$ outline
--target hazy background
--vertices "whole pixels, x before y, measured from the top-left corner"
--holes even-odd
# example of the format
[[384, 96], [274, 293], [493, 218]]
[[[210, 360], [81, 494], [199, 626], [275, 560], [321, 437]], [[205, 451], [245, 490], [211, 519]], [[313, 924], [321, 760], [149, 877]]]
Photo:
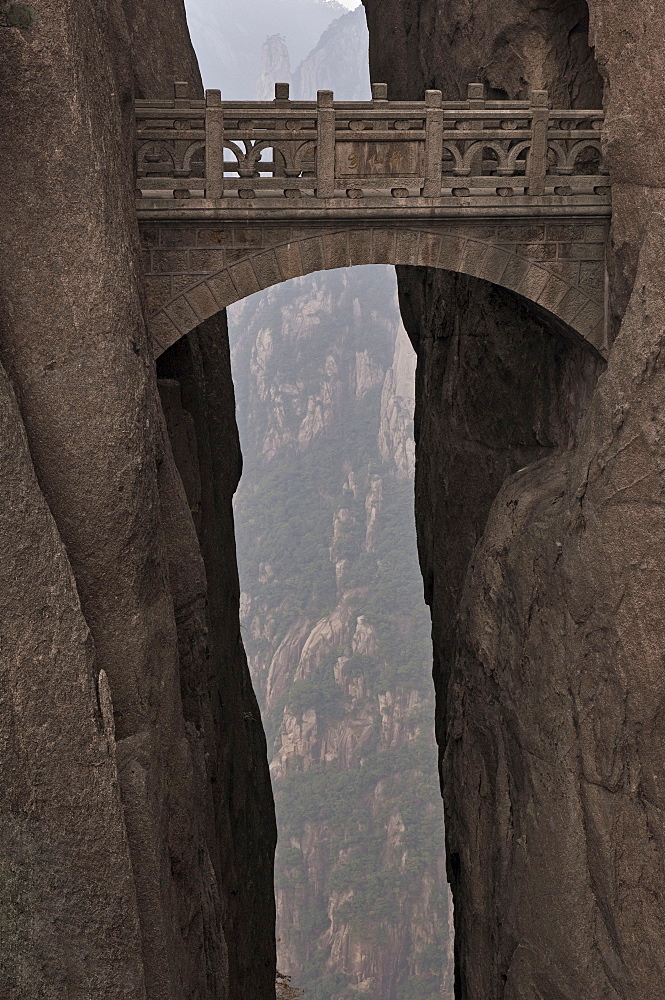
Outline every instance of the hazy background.
[[293, 69], [308, 55], [318, 42], [325, 28], [347, 10], [359, 7], [355, 0], [347, 0], [343, 3], [336, 0], [186, 0], [187, 16], [205, 87], [221, 89], [223, 98], [227, 100], [251, 99], [254, 95], [257, 80], [261, 70], [263, 44], [269, 36], [279, 34], [285, 39]]

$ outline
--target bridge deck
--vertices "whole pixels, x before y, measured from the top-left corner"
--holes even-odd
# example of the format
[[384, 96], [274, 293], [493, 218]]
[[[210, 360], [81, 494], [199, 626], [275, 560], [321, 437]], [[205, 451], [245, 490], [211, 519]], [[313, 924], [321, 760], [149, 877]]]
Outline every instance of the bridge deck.
[[176, 84], [174, 100], [136, 102], [136, 205], [145, 248], [146, 280], [157, 352], [216, 310], [268, 284], [324, 267], [373, 262], [426, 264], [474, 274], [519, 292], [553, 313], [603, 351], [606, 347], [604, 258], [611, 211], [611, 190], [601, 148], [602, 110], [551, 110], [546, 91], [533, 91], [530, 101], [485, 101], [481, 85], [470, 84], [467, 101], [443, 103], [440, 91], [428, 91], [423, 102], [388, 102], [385, 84], [374, 85], [371, 102], [334, 102], [332, 92], [320, 91], [316, 102], [290, 102], [287, 85], [277, 83], [274, 102], [222, 102], [218, 91], [207, 91], [205, 100], [190, 100], [186, 84]]
[[[318, 102], [290, 102], [286, 86], [277, 84], [275, 102], [221, 102], [218, 91], [207, 91], [205, 102], [187, 99], [185, 86], [177, 83], [174, 101], [138, 101], [136, 154], [138, 207], [139, 213], [224, 212], [248, 219], [266, 213], [339, 213], [359, 215], [388, 211], [395, 216], [492, 214], [604, 215], [610, 212], [609, 187], [601, 151], [602, 111], [549, 110], [546, 91], [535, 91], [530, 102], [484, 101], [480, 85], [470, 85], [467, 102], [443, 103], [440, 91], [428, 91], [424, 102], [388, 102], [383, 85], [374, 85], [375, 99], [369, 102], [334, 102], [332, 91], [319, 91]], [[172, 204], [192, 200], [195, 204]]]

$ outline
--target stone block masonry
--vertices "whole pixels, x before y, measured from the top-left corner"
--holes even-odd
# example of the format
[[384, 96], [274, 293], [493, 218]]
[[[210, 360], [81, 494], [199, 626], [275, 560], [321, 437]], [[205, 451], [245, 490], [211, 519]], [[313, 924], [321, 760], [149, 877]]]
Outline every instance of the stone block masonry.
[[472, 275], [509, 289], [539, 304], [592, 344], [602, 354], [606, 349], [604, 295], [605, 279], [604, 254], [610, 219], [556, 227], [513, 221], [508, 226], [497, 220], [491, 225], [450, 219], [374, 225], [353, 220], [300, 222], [280, 230], [261, 220], [247, 224], [201, 220], [195, 228], [186, 220], [140, 220], [144, 254], [145, 286], [156, 355], [217, 311], [261, 289], [314, 271], [360, 264], [406, 264], [439, 268]]
[[156, 356], [217, 311], [256, 291], [312, 271], [372, 263], [426, 266], [469, 274], [508, 288], [538, 304], [606, 354], [605, 258], [611, 212], [609, 184], [602, 160], [601, 137], [604, 118], [602, 111], [550, 111], [546, 91], [534, 91], [530, 101], [486, 101], [480, 85], [470, 85], [467, 102], [443, 103], [440, 91], [428, 91], [423, 102], [388, 102], [385, 85], [374, 85], [372, 102], [334, 102], [332, 92], [321, 91], [317, 102], [290, 102], [286, 85], [278, 84], [274, 102], [221, 102], [218, 92], [208, 90], [206, 100], [190, 100], [185, 85], [176, 83], [174, 101], [137, 101], [136, 172], [137, 210], [142, 238], [146, 298]]

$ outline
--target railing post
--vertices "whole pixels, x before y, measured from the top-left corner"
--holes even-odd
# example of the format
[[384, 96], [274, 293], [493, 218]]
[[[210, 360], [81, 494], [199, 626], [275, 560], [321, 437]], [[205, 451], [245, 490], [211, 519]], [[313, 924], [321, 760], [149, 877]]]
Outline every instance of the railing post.
[[279, 82], [275, 82], [274, 87], [274, 102], [277, 107], [286, 106], [290, 103], [290, 87], [289, 83]]
[[469, 83], [467, 90], [467, 102], [470, 109], [483, 109], [485, 106], [485, 87], [483, 83]]
[[322, 90], [317, 92], [317, 143], [316, 166], [316, 195], [320, 198], [334, 198], [335, 186], [335, 113], [332, 91]]
[[[289, 83], [281, 82], [275, 82], [274, 87], [274, 103], [276, 108], [288, 108], [290, 104], [290, 87]], [[274, 146], [272, 147], [273, 169], [273, 177], [284, 177], [289, 175], [287, 164], [287, 160], [281, 150]], [[280, 146], [290, 148], [287, 144], [280, 143]], [[291, 149], [295, 148], [293, 144], [289, 144]], [[281, 128], [284, 129], [283, 123]], [[277, 129], [281, 126], [277, 125]]]
[[221, 102], [221, 92], [217, 90], [206, 90], [206, 104], [205, 127], [206, 137], [205, 160], [205, 197], [209, 200], [217, 200], [223, 196], [224, 182], [224, 150], [223, 141], [224, 135], [223, 108]]
[[426, 115], [425, 130], [425, 158], [423, 196], [430, 198], [439, 197], [441, 193], [443, 145], [443, 123], [442, 92], [438, 90], [427, 90], [425, 94]]
[[177, 81], [174, 84], [174, 106], [177, 108], [189, 108], [191, 104], [189, 96], [189, 82]]
[[549, 115], [548, 92], [544, 90], [534, 90], [531, 94], [531, 145], [528, 166], [528, 195], [533, 196], [542, 196], [545, 191], [545, 180], [547, 168], [548, 133]]
[[371, 85], [372, 95], [372, 99], [374, 102], [381, 101], [387, 101], [388, 97], [387, 90], [387, 83], [374, 83]]

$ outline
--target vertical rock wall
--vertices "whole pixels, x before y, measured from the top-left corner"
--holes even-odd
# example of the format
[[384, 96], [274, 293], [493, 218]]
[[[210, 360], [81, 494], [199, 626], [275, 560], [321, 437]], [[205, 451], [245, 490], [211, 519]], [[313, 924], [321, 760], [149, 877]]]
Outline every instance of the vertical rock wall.
[[[159, 387], [175, 461], [181, 476], [205, 565], [204, 587], [194, 596], [188, 587], [176, 599], [176, 619], [179, 628], [182, 696], [185, 725], [204, 787], [208, 783], [214, 792], [202, 802], [215, 850], [212, 861], [224, 908], [223, 917], [232, 997], [252, 999], [274, 991], [274, 924], [273, 867], [276, 833], [265, 738], [241, 640], [239, 621], [239, 590], [231, 503], [242, 469], [236, 422], [226, 319], [223, 313], [205, 322], [194, 334], [180, 340], [158, 360]], [[177, 548], [172, 556], [171, 577], [180, 578], [187, 559]]]
[[[131, 166], [132, 103], [136, 90], [147, 96], [169, 93], [174, 75], [201, 86], [180, 0], [157, 4], [34, 1], [23, 28], [0, 16], [1, 169], [0, 358], [11, 383], [3, 382], [2, 493], [2, 711], [3, 783], [2, 810], [3, 923], [0, 932], [0, 993], [15, 1000], [31, 995], [119, 998], [269, 998], [274, 988], [272, 861], [274, 822], [263, 739], [239, 641], [234, 567], [210, 581], [210, 556], [215, 544], [233, 552], [229, 498], [238, 476], [233, 461], [203, 468], [199, 542], [164, 424], [144, 321]], [[213, 365], [214, 392], [228, 403], [207, 434], [234, 455], [229, 371]], [[253, 915], [249, 924], [240, 914], [240, 900]]]
[[418, 97], [426, 86], [442, 87], [445, 99], [460, 96], [470, 81], [483, 80], [493, 96], [524, 97], [531, 88], [547, 87], [557, 105], [598, 106], [603, 78], [607, 116], [606, 149], [613, 184], [613, 235], [609, 258], [610, 290], [616, 338], [607, 366], [512, 296], [468, 278], [401, 271], [400, 286], [404, 320], [419, 348], [416, 511], [421, 559], [433, 620], [437, 717], [446, 819], [449, 874], [455, 899], [457, 995], [465, 1000], [659, 997], [664, 973], [662, 773], [663, 724], [662, 527], [662, 388], [663, 284], [662, 50], [663, 5], [590, 2], [590, 21], [585, 4], [452, 2], [443, 7], [427, 0], [364, 0], [368, 15], [373, 80], [388, 80], [392, 97]]

